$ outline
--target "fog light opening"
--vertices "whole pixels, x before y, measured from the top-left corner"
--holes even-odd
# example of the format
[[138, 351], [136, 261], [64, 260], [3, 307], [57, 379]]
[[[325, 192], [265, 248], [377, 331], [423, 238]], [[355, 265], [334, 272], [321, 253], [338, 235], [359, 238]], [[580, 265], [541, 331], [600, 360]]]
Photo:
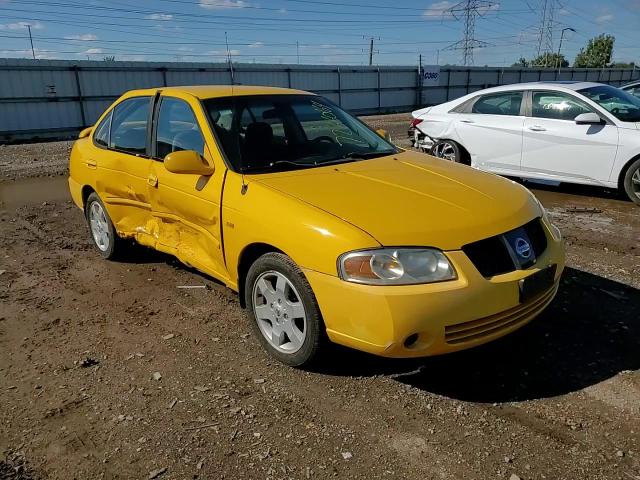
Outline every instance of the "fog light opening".
[[410, 335], [405, 339], [404, 343], [404, 347], [407, 348], [411, 348], [417, 341], [419, 337], [418, 333], [415, 333]]

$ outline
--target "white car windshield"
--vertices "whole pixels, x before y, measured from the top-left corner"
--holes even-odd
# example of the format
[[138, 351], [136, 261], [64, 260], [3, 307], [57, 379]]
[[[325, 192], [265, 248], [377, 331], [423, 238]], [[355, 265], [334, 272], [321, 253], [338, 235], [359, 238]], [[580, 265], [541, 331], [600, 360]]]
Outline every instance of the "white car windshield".
[[621, 121], [628, 122], [640, 122], [640, 99], [620, 89], [607, 85], [601, 85], [580, 90], [578, 92], [598, 104]]

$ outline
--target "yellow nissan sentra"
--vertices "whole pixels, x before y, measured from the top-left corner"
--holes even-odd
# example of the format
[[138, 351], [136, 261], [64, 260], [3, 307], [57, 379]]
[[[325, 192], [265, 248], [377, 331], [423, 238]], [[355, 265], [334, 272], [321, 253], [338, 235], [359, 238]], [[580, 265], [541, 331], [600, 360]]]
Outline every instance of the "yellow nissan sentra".
[[527, 189], [509, 180], [426, 155], [397, 148], [385, 138], [384, 132], [375, 132], [325, 98], [298, 90], [243, 86], [197, 86], [139, 90], [126, 93], [103, 114], [95, 126], [82, 131], [71, 152], [69, 185], [74, 202], [83, 210], [96, 248], [106, 258], [116, 258], [127, 246], [126, 238], [167, 253], [237, 290], [261, 344], [272, 355], [289, 366], [302, 366], [315, 359], [326, 340], [387, 357], [415, 357], [446, 353], [486, 343], [518, 329], [539, 314], [553, 300], [564, 265], [564, 248], [559, 230], [550, 222], [542, 206]]

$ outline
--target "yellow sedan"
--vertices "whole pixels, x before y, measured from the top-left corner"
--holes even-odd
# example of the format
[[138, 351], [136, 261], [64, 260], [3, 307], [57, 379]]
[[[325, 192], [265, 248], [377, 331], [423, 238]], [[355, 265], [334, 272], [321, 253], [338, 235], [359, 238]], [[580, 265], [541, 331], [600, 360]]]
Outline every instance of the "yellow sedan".
[[391, 357], [412, 357], [439, 354], [476, 346], [518, 329], [539, 314], [554, 298], [565, 262], [561, 235], [531, 192], [509, 180], [423, 154], [402, 150], [324, 97], [297, 90], [244, 86], [198, 86], [139, 90], [126, 93], [101, 116], [95, 126], [82, 131], [71, 152], [69, 186], [74, 201], [84, 212], [94, 244], [103, 257], [114, 260], [127, 246], [126, 238], [172, 255], [235, 289], [262, 344], [271, 355], [290, 366], [303, 366], [314, 360], [327, 340], [379, 355]]

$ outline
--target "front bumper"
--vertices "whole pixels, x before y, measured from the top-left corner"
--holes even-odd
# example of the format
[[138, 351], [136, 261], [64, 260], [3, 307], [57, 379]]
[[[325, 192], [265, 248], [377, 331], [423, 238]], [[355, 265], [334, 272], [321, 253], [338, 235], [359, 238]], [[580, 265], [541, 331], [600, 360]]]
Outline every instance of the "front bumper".
[[[458, 280], [430, 284], [399, 286], [368, 286], [343, 281], [336, 277], [312, 271], [304, 271], [315, 294], [326, 325], [328, 337], [336, 343], [386, 357], [417, 357], [441, 354], [473, 347], [501, 337], [523, 326], [537, 316], [554, 298], [564, 266], [564, 245], [562, 241], [555, 241], [547, 231], [548, 246], [535, 265], [526, 270], [519, 270], [485, 279], [462, 251], [445, 252], [458, 273]], [[519, 302], [519, 280], [553, 264], [557, 265], [553, 287], [525, 303]], [[405, 346], [405, 339], [417, 333], [417, 340], [409, 346]]]

